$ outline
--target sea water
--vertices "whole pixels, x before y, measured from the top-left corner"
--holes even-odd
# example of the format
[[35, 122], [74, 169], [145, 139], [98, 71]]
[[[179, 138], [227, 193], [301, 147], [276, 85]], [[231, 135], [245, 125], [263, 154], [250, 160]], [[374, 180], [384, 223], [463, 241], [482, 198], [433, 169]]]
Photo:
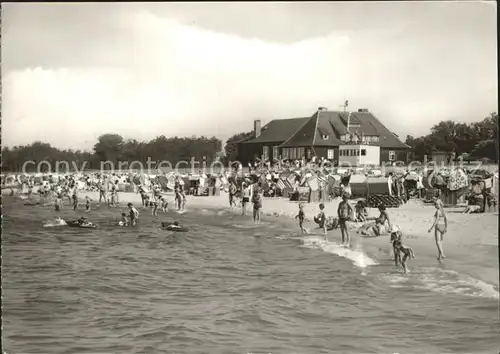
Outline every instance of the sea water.
[[[105, 207], [87, 213], [64, 210], [59, 215], [67, 221], [84, 215], [100, 226], [95, 231], [63, 227], [43, 228], [43, 222], [56, 216], [51, 207], [23, 205], [23, 201], [7, 197], [4, 201], [2, 252], [3, 320], [3, 347], [9, 354], [46, 353], [368, 353], [463, 353], [499, 352], [498, 289], [495, 285], [461, 271], [440, 266], [434, 261], [418, 258], [410, 263], [411, 273], [406, 275], [392, 265], [389, 254], [358, 244], [351, 249], [342, 248], [336, 238], [325, 242], [323, 234], [301, 235], [295, 222], [277, 217], [264, 217], [261, 225], [254, 225], [249, 218], [222, 210], [190, 208], [185, 214], [163, 213], [156, 219], [143, 209], [139, 226], [122, 228], [114, 226], [123, 209]], [[178, 233], [161, 230], [159, 222], [177, 220], [189, 227], [190, 232]], [[491, 267], [499, 267], [494, 251], [499, 245], [492, 243], [489, 250]]]

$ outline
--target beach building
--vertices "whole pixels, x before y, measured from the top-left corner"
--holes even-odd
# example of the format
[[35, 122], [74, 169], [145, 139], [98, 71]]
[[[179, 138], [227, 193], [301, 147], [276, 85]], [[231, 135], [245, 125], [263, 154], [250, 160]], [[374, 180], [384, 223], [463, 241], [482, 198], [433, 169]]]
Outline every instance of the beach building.
[[410, 154], [410, 147], [405, 144], [370, 112], [366, 109], [360, 109], [355, 112], [349, 112], [329, 111], [326, 107], [321, 107], [310, 117], [283, 119], [274, 119], [261, 128], [261, 120], [254, 121], [254, 135], [238, 143], [238, 159], [241, 163], [246, 164], [258, 158], [268, 159], [272, 161], [279, 158], [297, 160], [315, 157], [337, 162], [348, 161], [357, 165], [370, 164], [378, 165], [392, 161], [400, 161], [407, 162]]

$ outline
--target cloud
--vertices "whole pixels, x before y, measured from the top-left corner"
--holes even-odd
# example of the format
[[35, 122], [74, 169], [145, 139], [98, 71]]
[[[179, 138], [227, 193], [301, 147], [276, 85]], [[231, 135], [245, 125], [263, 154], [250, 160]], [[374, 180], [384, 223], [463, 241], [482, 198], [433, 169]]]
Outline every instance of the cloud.
[[[74, 25], [65, 32], [53, 23], [57, 19], [49, 16], [51, 25], [27, 27], [9, 21], [2, 55], [8, 67], [3, 80], [2, 140], [4, 145], [25, 144], [41, 139], [59, 147], [91, 148], [100, 134], [111, 132], [122, 134], [126, 138], [151, 139], [156, 136], [215, 135], [224, 139], [235, 133], [251, 130], [253, 119], [258, 118], [265, 122], [277, 118], [308, 116], [320, 105], [335, 109], [347, 98], [354, 108], [368, 108], [400, 135], [426, 133], [432, 123], [443, 119], [478, 120], [497, 106], [496, 57], [490, 54], [496, 52], [496, 42], [473, 33], [439, 36], [435, 29], [412, 22], [399, 22], [397, 28], [388, 27], [370, 31], [332, 31], [322, 35], [285, 43], [209, 30], [201, 26], [128, 6], [115, 11], [103, 11], [95, 20], [95, 28], [87, 33], [78, 17], [70, 18]], [[26, 64], [15, 66], [24, 59]]]
[[[123, 16], [121, 20], [131, 38], [129, 45], [134, 46], [134, 54], [113, 67], [61, 68], [48, 69], [40, 68], [13, 71], [7, 74], [4, 84], [4, 131], [6, 144], [28, 143], [36, 139], [46, 140], [57, 146], [85, 146], [100, 134], [109, 131], [149, 140], [159, 134], [170, 135], [202, 134], [227, 136], [233, 132], [251, 128], [240, 126], [243, 120], [247, 123], [249, 117], [262, 115], [269, 111], [269, 106], [290, 105], [290, 97], [313, 97], [315, 90], [304, 90], [304, 87], [312, 87], [320, 71], [335, 63], [341, 65], [344, 61], [339, 53], [349, 43], [346, 37], [331, 36], [318, 40], [305, 41], [290, 45], [270, 44], [257, 39], [251, 40], [182, 25], [174, 21], [160, 18], [146, 12], [140, 12], [133, 16]], [[112, 57], [116, 63], [122, 52], [110, 43], [103, 43], [99, 55]], [[320, 50], [323, 56], [309, 55]]]

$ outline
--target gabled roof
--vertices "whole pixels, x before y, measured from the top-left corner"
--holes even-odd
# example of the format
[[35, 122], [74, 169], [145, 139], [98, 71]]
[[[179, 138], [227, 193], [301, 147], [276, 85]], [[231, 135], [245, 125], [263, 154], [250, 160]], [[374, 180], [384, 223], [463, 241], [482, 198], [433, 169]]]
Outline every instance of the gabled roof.
[[[342, 145], [341, 136], [347, 133], [347, 124], [349, 113], [345, 112], [327, 111], [317, 111], [309, 118], [302, 118], [274, 120], [264, 127], [262, 133], [258, 138], [242, 142], [246, 143], [284, 142], [279, 146], [281, 147], [335, 146]], [[384, 126], [374, 115], [369, 112], [351, 112], [350, 123], [351, 125], [349, 131], [358, 135], [379, 136], [379, 141], [378, 145], [383, 148], [409, 148], [409, 146], [400, 141], [398, 137]]]
[[262, 128], [260, 136], [246, 141], [242, 141], [243, 144], [277, 142], [281, 143], [287, 140], [311, 118], [304, 118], [277, 119], [270, 122]]
[[[384, 148], [398, 148], [405, 149], [410, 148], [407, 144], [403, 143], [398, 137], [385, 126], [380, 122], [380, 120], [369, 112], [358, 112], [354, 113], [361, 122], [362, 123], [361, 127], [360, 134], [363, 133], [365, 135], [379, 135], [379, 145]], [[372, 134], [373, 131], [376, 134]]]
[[315, 135], [317, 129], [318, 113], [317, 111], [312, 117], [305, 121], [301, 128], [299, 129], [282, 144], [281, 147], [294, 146], [312, 146], [314, 141]]

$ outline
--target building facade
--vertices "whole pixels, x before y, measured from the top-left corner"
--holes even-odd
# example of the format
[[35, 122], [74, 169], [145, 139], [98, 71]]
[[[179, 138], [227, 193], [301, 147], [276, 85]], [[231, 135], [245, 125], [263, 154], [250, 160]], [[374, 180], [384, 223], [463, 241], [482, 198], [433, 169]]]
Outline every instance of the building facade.
[[[361, 109], [356, 112], [345, 112], [329, 111], [322, 106], [310, 117], [273, 120], [261, 128], [261, 120], [254, 121], [254, 135], [250, 138], [238, 143], [238, 160], [243, 164], [262, 159], [271, 161], [282, 160], [300, 160], [304, 158], [308, 160], [313, 157], [326, 159], [336, 164], [342, 161], [352, 161], [358, 165], [369, 164], [376, 164], [378, 153], [378, 164], [400, 161], [407, 164], [409, 157], [410, 147], [399, 140], [399, 138], [380, 122], [375, 116], [365, 109]], [[357, 146], [356, 148], [347, 148], [348, 145]], [[363, 150], [365, 155], [361, 155]]]

